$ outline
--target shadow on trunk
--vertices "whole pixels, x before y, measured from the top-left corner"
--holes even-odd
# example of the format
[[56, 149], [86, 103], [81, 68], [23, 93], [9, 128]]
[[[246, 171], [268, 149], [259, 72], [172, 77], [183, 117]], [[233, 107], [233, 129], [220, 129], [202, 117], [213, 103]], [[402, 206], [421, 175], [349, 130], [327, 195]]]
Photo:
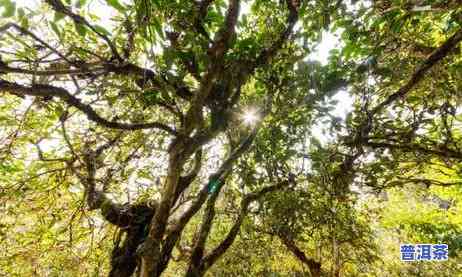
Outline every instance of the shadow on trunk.
[[[127, 277], [132, 276], [139, 263], [139, 259], [136, 252], [139, 245], [144, 241], [147, 236], [149, 228], [148, 228], [154, 213], [154, 209], [145, 205], [137, 205], [131, 207], [126, 211], [121, 213], [126, 217], [124, 218], [119, 218], [118, 223], [120, 223], [115, 225], [121, 226], [120, 232], [113, 248], [111, 258], [111, 270], [109, 274], [110, 277]], [[119, 224], [123, 222], [125, 224]]]

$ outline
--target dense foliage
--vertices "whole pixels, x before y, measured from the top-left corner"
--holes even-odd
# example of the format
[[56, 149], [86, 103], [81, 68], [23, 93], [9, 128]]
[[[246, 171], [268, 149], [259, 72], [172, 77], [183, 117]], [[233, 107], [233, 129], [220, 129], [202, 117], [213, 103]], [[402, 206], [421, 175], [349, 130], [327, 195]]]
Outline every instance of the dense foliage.
[[[462, 270], [462, 49], [462, 5], [456, 0], [443, 1], [377, 0], [372, 1], [242, 0], [169, 1], [165, 0], [60, 0], [24, 1], [0, 0], [0, 276], [431, 276], [457, 276]], [[448, 243], [449, 260], [438, 262], [401, 262], [399, 248], [402, 243]], [[318, 59], [317, 53], [323, 47], [331, 48], [327, 62]], [[324, 40], [337, 34], [339, 44]]]

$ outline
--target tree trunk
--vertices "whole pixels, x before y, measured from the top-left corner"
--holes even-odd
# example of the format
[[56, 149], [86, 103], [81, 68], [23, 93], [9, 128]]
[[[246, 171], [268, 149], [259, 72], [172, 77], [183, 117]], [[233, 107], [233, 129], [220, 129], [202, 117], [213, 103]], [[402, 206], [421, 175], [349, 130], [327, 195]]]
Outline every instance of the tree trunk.
[[305, 253], [297, 246], [293, 240], [288, 237], [281, 234], [279, 236], [282, 241], [286, 246], [298, 259], [309, 267], [310, 273], [312, 277], [320, 277], [322, 272], [321, 269], [321, 263], [318, 262], [313, 259], [307, 257]]
[[341, 267], [340, 262], [340, 254], [339, 245], [337, 240], [334, 235], [334, 237], [332, 239], [333, 249], [332, 247], [333, 254], [332, 252], [333, 257], [332, 270], [332, 277], [340, 277], [340, 271]]
[[173, 204], [176, 190], [180, 177], [185, 158], [185, 157], [179, 153], [184, 149], [184, 142], [182, 141], [172, 142], [172, 146], [169, 159], [168, 173], [160, 202], [150, 223], [148, 236], [142, 246], [141, 253], [141, 277], [151, 277], [160, 276], [163, 270], [159, 271], [161, 263], [163, 259], [161, 246], [170, 214], [170, 210]]
[[109, 274], [110, 277], [131, 277], [139, 264], [140, 260], [136, 252], [139, 246], [147, 238], [148, 227], [154, 213], [154, 209], [143, 205], [136, 205], [138, 206], [133, 206], [128, 209], [127, 213], [131, 218], [127, 220], [125, 217], [127, 224], [123, 227], [121, 235], [126, 234], [121, 246], [121, 237], [115, 245], [111, 257], [111, 270]]

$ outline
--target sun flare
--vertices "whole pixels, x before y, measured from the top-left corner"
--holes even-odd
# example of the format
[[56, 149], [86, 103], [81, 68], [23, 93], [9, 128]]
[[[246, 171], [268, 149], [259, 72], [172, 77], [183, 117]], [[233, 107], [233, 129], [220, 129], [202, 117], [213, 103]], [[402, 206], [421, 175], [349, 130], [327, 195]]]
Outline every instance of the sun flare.
[[242, 117], [243, 119], [244, 124], [248, 125], [252, 125], [256, 123], [257, 122], [259, 118], [256, 112], [257, 111], [252, 110], [248, 110], [246, 111], [245, 111]]

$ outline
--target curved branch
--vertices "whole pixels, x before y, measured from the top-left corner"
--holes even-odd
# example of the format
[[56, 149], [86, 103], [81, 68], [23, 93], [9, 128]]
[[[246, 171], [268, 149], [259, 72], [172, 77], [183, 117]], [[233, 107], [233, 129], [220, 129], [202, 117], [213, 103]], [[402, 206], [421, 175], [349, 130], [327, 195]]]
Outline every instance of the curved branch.
[[387, 99], [379, 104], [372, 110], [372, 114], [375, 114], [379, 112], [385, 107], [392, 103], [398, 99], [403, 97], [418, 83], [423, 79], [425, 75], [430, 69], [432, 67], [447, 56], [450, 52], [462, 39], [462, 27], [452, 36], [448, 39], [426, 59], [416, 70], [406, 84], [399, 89], [394, 93], [390, 95]]
[[[181, 233], [189, 221], [200, 209], [207, 199], [208, 193], [208, 183], [201, 188], [201, 189], [195, 198], [196, 199], [191, 205], [180, 217], [175, 224], [170, 228], [162, 248], [162, 262], [160, 263], [159, 270], [162, 271], [167, 265], [169, 258], [174, 247], [180, 238]], [[256, 134], [256, 128], [253, 133], [242, 142], [230, 155], [217, 171], [209, 177], [209, 181], [215, 180], [219, 180], [220, 183], [223, 184], [231, 169], [233, 164], [250, 146]], [[200, 157], [196, 156], [197, 160]], [[195, 172], [194, 168], [192, 172]]]
[[[252, 134], [247, 137], [230, 155], [223, 163], [217, 171], [209, 177], [209, 181], [217, 180], [222, 184], [229, 173], [231, 169], [233, 164], [251, 145], [256, 135], [256, 129]], [[207, 198], [208, 192], [208, 185], [204, 185], [198, 194], [195, 201], [184, 214], [182, 214], [176, 226], [171, 230], [182, 230], [189, 220], [201, 207]]]
[[[184, 99], [189, 100], [193, 94], [185, 84], [180, 83], [180, 84], [169, 82], [164, 75], [159, 81], [155, 73], [149, 69], [143, 68], [131, 63], [121, 65], [117, 65], [107, 62], [100, 65], [96, 63], [87, 63], [83, 62], [79, 64], [75, 62], [66, 60], [73, 66], [77, 67], [77, 69], [43, 70], [33, 70], [14, 67], [11, 67], [0, 61], [0, 73], [13, 73], [33, 75], [38, 76], [75, 75], [80, 75], [86, 73], [94, 74], [97, 73], [113, 73], [119, 75], [131, 75], [138, 78], [142, 84], [146, 84], [150, 80], [153, 85], [159, 88], [164, 85], [171, 88], [175, 94]], [[177, 112], [169, 108], [172, 112], [176, 114], [181, 118], [183, 116]]]
[[204, 257], [201, 263], [201, 269], [206, 270], [214, 264], [229, 248], [235, 240], [239, 231], [243, 221], [247, 214], [250, 203], [257, 200], [262, 197], [266, 194], [282, 189], [290, 185], [291, 181], [289, 180], [285, 180], [277, 184], [266, 187], [257, 192], [246, 195], [242, 201], [241, 206], [240, 212], [237, 218], [224, 240], [215, 248], [208, 254]]
[[374, 148], [380, 148], [399, 149], [411, 152], [418, 152], [449, 158], [453, 158], [457, 159], [462, 160], [462, 153], [449, 149], [445, 148], [435, 149], [429, 149], [416, 144], [402, 144], [402, 145], [383, 142], [364, 142], [363, 145], [368, 146]]
[[179, 80], [169, 81], [167, 77], [163, 75], [159, 75], [156, 79], [156, 73], [152, 70], [145, 68], [139, 66], [131, 63], [127, 63], [122, 65], [107, 63], [104, 68], [109, 72], [116, 74], [123, 75], [132, 75], [141, 78], [141, 82], [145, 84], [149, 81], [151, 81], [153, 85], [159, 87], [164, 86], [173, 88], [174, 93], [183, 99], [190, 100], [193, 95], [187, 86], [180, 82], [178, 85]]
[[[383, 109], [397, 100], [404, 97], [424, 78], [426, 73], [435, 65], [447, 56], [451, 51], [462, 39], [462, 28], [460, 28], [454, 35], [449, 38], [426, 59], [414, 72], [411, 77], [404, 86], [400, 87], [396, 92], [390, 95], [382, 102], [376, 106], [370, 111], [366, 111], [366, 117], [359, 126], [356, 136], [353, 141], [353, 143], [347, 143], [347, 145], [355, 145], [360, 148], [360, 153], [362, 153], [361, 145], [367, 144], [367, 137], [372, 130], [372, 123], [373, 117]], [[368, 146], [372, 146], [370, 142]], [[392, 148], [394, 145], [390, 145]]]
[[399, 180], [393, 180], [389, 182], [382, 187], [380, 188], [390, 188], [396, 186], [405, 185], [410, 183], [419, 184], [423, 184], [428, 187], [433, 186], [449, 187], [450, 186], [458, 186], [462, 185], [462, 181], [444, 182], [437, 180], [433, 179], [419, 178], [415, 178], [399, 177], [398, 175], [397, 179]]
[[278, 236], [287, 248], [290, 251], [302, 262], [308, 266], [312, 277], [317, 277], [321, 276], [321, 263], [320, 263], [313, 259], [306, 256], [306, 255], [296, 244], [289, 236], [282, 234], [278, 234]]
[[199, 149], [196, 153], [194, 159], [194, 165], [191, 171], [185, 176], [181, 176], [179, 180], [178, 185], [176, 189], [174, 200], [176, 202], [185, 189], [190, 185], [197, 176], [202, 166], [202, 149]]
[[66, 90], [62, 88], [49, 85], [38, 84], [30, 86], [31, 87], [21, 85], [13, 82], [10, 82], [0, 79], [0, 91], [5, 91], [11, 94], [22, 97], [25, 95], [47, 97], [55, 97], [59, 98], [71, 106], [72, 106], [85, 113], [88, 119], [100, 125], [108, 128], [126, 130], [135, 130], [155, 128], [165, 131], [176, 136], [177, 132], [168, 126], [158, 122], [142, 123], [123, 123], [114, 121], [110, 121], [98, 115], [94, 109], [89, 105], [84, 103], [79, 99], [71, 94]]
[[93, 73], [96, 71], [100, 70], [104, 70], [104, 68], [103, 67], [95, 68], [87, 69], [89, 68], [70, 69], [54, 70], [34, 70], [12, 67], [10, 67], [3, 64], [0, 64], [0, 72], [5, 73], [15, 73], [31, 75], [40, 76], [45, 76], [68, 75], [79, 75], [85, 73]]

